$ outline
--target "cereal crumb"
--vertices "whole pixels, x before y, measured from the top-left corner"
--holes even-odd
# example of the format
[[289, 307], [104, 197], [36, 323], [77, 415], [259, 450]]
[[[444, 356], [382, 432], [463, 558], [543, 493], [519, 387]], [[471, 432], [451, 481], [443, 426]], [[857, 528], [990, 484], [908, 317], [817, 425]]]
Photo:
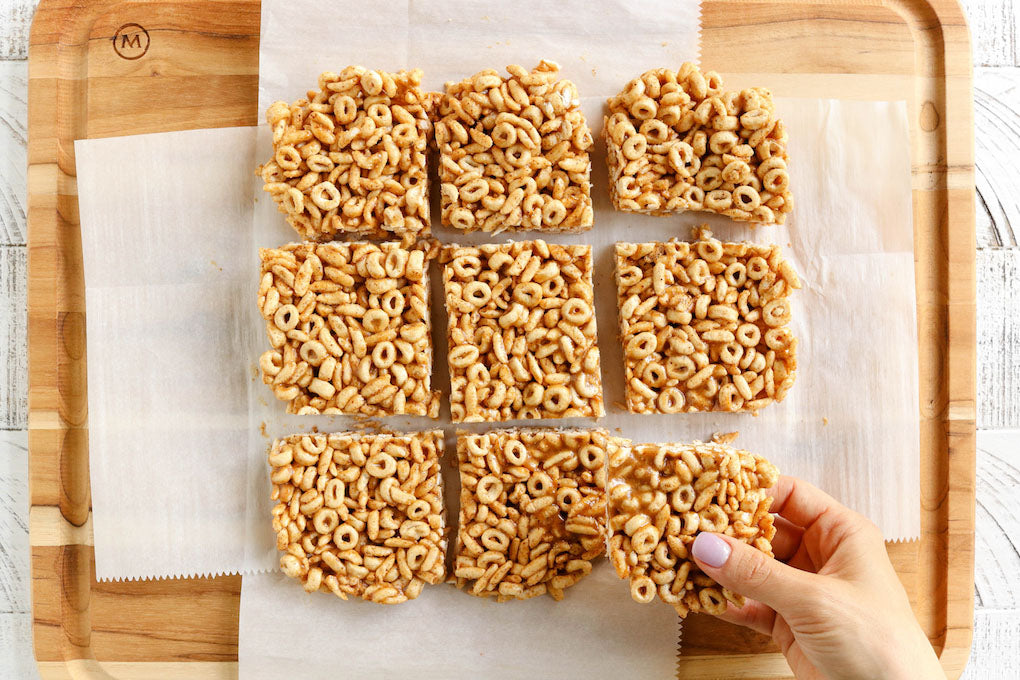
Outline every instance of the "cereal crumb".
[[713, 433], [711, 441], [718, 444], [731, 444], [736, 440], [739, 435], [739, 431], [733, 431], [724, 433], [716, 431], [718, 432]]

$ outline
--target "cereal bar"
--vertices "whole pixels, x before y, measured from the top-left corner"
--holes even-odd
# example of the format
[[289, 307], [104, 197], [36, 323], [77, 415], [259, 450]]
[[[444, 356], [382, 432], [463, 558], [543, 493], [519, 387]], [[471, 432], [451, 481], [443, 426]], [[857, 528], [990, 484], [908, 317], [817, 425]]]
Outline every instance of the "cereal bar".
[[259, 168], [265, 187], [291, 226], [306, 240], [327, 241], [339, 235], [352, 234], [359, 238], [399, 238], [408, 243], [430, 232], [426, 157], [431, 128], [429, 114], [433, 99], [419, 89], [422, 71], [390, 73], [350, 65], [338, 74], [329, 72], [320, 74], [317, 89], [291, 104], [281, 101], [274, 102], [265, 113], [273, 135], [273, 157]]
[[552, 429], [499, 430], [479, 435], [459, 433], [457, 448], [461, 483], [460, 524], [454, 570], [458, 586], [479, 597], [496, 596], [497, 600], [524, 599], [547, 593], [557, 600], [562, 599], [564, 589], [575, 584], [591, 571], [591, 561], [605, 552], [606, 499], [605, 494], [607, 456], [615, 451], [619, 443], [604, 430]]
[[340, 243], [318, 244], [308, 242], [260, 251], [262, 265], [258, 301], [271, 347], [259, 359], [263, 382], [271, 387], [277, 399], [287, 402], [290, 414], [358, 414], [368, 416], [407, 414], [438, 417], [439, 395], [431, 390], [432, 349], [428, 303], [427, 261], [431, 255], [420, 246], [407, 248], [395, 243]]
[[345, 433], [296, 435], [274, 441], [268, 456], [272, 479], [273, 523], [283, 573], [302, 582], [306, 592], [331, 592], [346, 601], [348, 595], [383, 604], [397, 604], [417, 597], [425, 583], [437, 584], [445, 577], [445, 521], [440, 464], [444, 440], [441, 430], [398, 435]]
[[601, 417], [604, 413], [593, 298], [591, 246], [555, 246], [540, 240], [466, 247], [452, 246], [443, 250], [446, 305], [449, 314], [448, 353], [451, 381], [451, 413], [453, 422], [497, 421], [571, 417]]
[[629, 578], [631, 595], [636, 602], [649, 603], [656, 597], [674, 607], [682, 618], [689, 612], [722, 613], [730, 602], [740, 608], [744, 598], [722, 587], [699, 570], [688, 551], [698, 531], [712, 531], [732, 536], [772, 556], [773, 516], [768, 512], [772, 502], [767, 490], [779, 479], [778, 469], [764, 458], [722, 444], [697, 442], [693, 444], [646, 444], [621, 446], [611, 454], [608, 487], [610, 522], [609, 558], [620, 578]]
[[713, 72], [701, 73], [695, 64], [685, 63], [677, 72], [667, 69], [652, 70], [631, 81], [620, 94], [609, 99], [604, 128], [608, 151], [610, 197], [616, 210], [661, 215], [689, 210], [719, 213], [737, 220], [764, 224], [783, 223], [793, 204], [789, 184], [786, 129], [775, 114], [771, 93], [763, 87], [724, 92], [720, 76]]
[[434, 131], [441, 156], [440, 167], [442, 224], [466, 231], [500, 232], [508, 229], [579, 232], [593, 226], [588, 148], [593, 144], [590, 132], [580, 108], [577, 90], [572, 82], [558, 78], [559, 66], [543, 60], [531, 73], [517, 65], [507, 66], [509, 77], [503, 78], [496, 70], [485, 70], [459, 83], [448, 83], [439, 105], [439, 118]]
[[702, 229], [698, 242], [616, 243], [616, 262], [620, 331], [624, 352], [627, 406], [633, 413], [670, 413], [704, 411], [755, 411], [784, 397], [795, 380], [797, 342], [789, 325], [791, 310], [788, 294], [801, 286], [798, 277], [776, 246], [721, 242]]

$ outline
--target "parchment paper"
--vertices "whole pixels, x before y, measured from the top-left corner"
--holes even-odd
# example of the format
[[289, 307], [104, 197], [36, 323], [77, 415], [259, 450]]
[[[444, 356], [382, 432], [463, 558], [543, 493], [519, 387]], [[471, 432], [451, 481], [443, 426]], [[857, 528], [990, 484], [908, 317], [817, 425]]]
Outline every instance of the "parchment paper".
[[249, 490], [247, 455], [259, 433], [251, 429], [249, 404], [250, 370], [247, 349], [260, 331], [248, 322], [252, 272], [247, 254], [254, 247], [250, 229], [255, 138], [253, 128], [234, 128], [82, 141], [75, 144], [86, 293], [89, 439], [96, 572], [99, 579], [206, 575], [258, 568], [244, 533], [249, 491], [263, 496], [261, 485]]
[[[639, 441], [705, 439], [715, 431], [741, 430], [739, 445], [772, 458], [784, 472], [806, 477], [876, 521], [890, 540], [919, 534], [918, 387], [908, 140], [905, 104], [781, 99], [777, 104], [790, 132], [791, 176], [798, 206], [786, 227], [750, 228], [696, 215], [654, 218], [613, 213], [607, 201], [604, 151], [600, 142], [593, 157], [596, 226], [584, 235], [546, 237], [554, 242], [593, 244], [596, 264], [596, 300], [608, 416], [597, 424]], [[356, 423], [341, 417], [288, 417], [252, 372], [266, 341], [254, 302], [258, 245], [277, 245], [296, 239], [250, 172], [270, 151], [266, 131], [248, 128], [76, 142], [88, 319], [90, 438], [97, 572], [99, 578], [129, 578], [259, 570], [274, 567], [265, 457], [266, 438], [317, 427], [325, 432], [346, 429]], [[691, 225], [710, 222], [719, 237], [783, 243], [807, 287], [794, 296], [794, 327], [801, 341], [798, 381], [783, 404], [767, 407], [758, 417], [715, 414], [633, 417], [621, 411], [623, 373], [617, 340], [611, 242], [689, 237]], [[625, 28], [576, 30], [565, 20], [526, 40], [468, 23], [468, 5], [430, 3], [429, 8], [460, 7], [432, 17], [459, 27], [440, 47], [390, 14], [420, 11], [425, 3], [381, 4], [374, 24], [394, 32], [384, 49], [362, 45], [363, 29], [323, 46], [324, 60], [277, 84], [264, 72], [262, 99], [293, 98], [314, 83], [317, 71], [357, 62], [391, 68], [410, 65], [425, 67], [427, 85], [486, 67], [556, 58], [580, 87], [593, 133], [600, 131], [602, 99], [645, 68], [694, 58], [693, 47], [633, 58], [613, 40]], [[309, 596], [275, 574], [244, 579], [239, 661], [246, 671], [283, 659], [321, 659], [336, 677], [337, 659], [352, 649], [378, 649], [379, 637], [366, 637], [377, 613], [363, 605]], [[439, 619], [462, 663], [476, 661], [483, 634], [516, 608], [552, 606], [547, 602], [515, 603], [491, 613], [474, 600], [445, 586], [427, 588], [420, 601], [401, 606], [422, 625]], [[613, 598], [627, 601], [626, 586], [603, 564], [548, 615], [543, 611], [507, 628], [531, 636], [534, 658], [550, 655], [563, 625], [540, 625], [564, 606], [585, 608], [597, 629]], [[617, 630], [663, 636], [663, 671], [671, 672], [676, 629], [667, 607], [642, 607]], [[295, 58], [277, 36], [279, 2], [263, 4], [263, 70]], [[437, 360], [434, 384], [447, 393], [443, 299], [437, 285], [432, 297]], [[550, 51], [565, 43], [553, 33], [566, 27], [583, 38], [584, 59]], [[491, 238], [434, 228], [443, 242], [481, 243]], [[384, 424], [397, 429], [432, 425], [423, 419], [387, 419]], [[300, 654], [290, 630], [307, 630], [301, 640], [320, 655]], [[456, 473], [447, 467], [447, 491], [456, 491]], [[483, 43], [454, 39], [463, 33], [483, 37]], [[373, 24], [372, 17], [358, 15], [358, 28]], [[575, 639], [604, 634], [588, 628]], [[388, 669], [399, 654], [386, 651]], [[682, 26], [669, 28], [673, 42]]]

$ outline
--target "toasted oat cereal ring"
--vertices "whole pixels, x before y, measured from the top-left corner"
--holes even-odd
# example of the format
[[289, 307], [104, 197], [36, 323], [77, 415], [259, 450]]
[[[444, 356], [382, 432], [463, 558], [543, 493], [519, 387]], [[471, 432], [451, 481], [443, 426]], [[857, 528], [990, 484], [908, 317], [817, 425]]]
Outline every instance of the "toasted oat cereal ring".
[[578, 452], [578, 458], [583, 467], [589, 470], [597, 470], [602, 468], [605, 464], [606, 458], [606, 454], [604, 449], [591, 443], [582, 447]]
[[590, 304], [579, 298], [569, 298], [561, 309], [561, 313], [564, 319], [569, 323], [576, 326], [580, 326], [588, 322], [592, 316], [592, 309]]
[[656, 592], [656, 587], [653, 581], [647, 575], [631, 579], [630, 588], [632, 599], [640, 603], [645, 604], [649, 603], [654, 599]]
[[735, 206], [743, 210], [752, 211], [758, 208], [761, 204], [761, 200], [759, 192], [751, 186], [744, 185], [735, 188], [732, 194]]
[[337, 511], [331, 508], [322, 508], [315, 513], [312, 522], [313, 526], [316, 532], [323, 535], [332, 534], [339, 524], [339, 517]]
[[461, 186], [459, 192], [459, 196], [464, 203], [473, 203], [479, 201], [489, 193], [489, 185], [486, 180], [479, 178], [470, 181]]
[[371, 352], [372, 362], [377, 368], [384, 369], [388, 368], [394, 364], [397, 358], [397, 351], [393, 343], [389, 341], [383, 341], [376, 345]]
[[424, 520], [432, 511], [432, 506], [426, 499], [417, 499], [408, 506], [406, 512], [407, 517], [412, 520]]
[[657, 349], [657, 339], [654, 333], [648, 332], [643, 332], [636, 335], [629, 340], [626, 346], [626, 353], [629, 358], [637, 359], [641, 359], [651, 355]]
[[529, 478], [526, 484], [529, 493], [533, 497], [539, 497], [544, 496], [554, 491], [555, 486], [549, 476], [544, 471], [535, 471]]
[[789, 174], [785, 169], [777, 168], [768, 172], [763, 179], [763, 185], [766, 190], [776, 194], [781, 194], [789, 188]]
[[516, 301], [529, 308], [534, 308], [538, 306], [543, 296], [543, 290], [541, 285], [530, 280], [529, 282], [521, 283], [513, 287], [512, 297]]
[[722, 130], [711, 135], [708, 143], [710, 151], [714, 154], [725, 154], [730, 153], [733, 149], [740, 141], [738, 136], [734, 132], [726, 130]]
[[544, 225], [551, 226], [558, 226], [567, 216], [568, 212], [562, 201], [554, 199], [546, 203], [542, 210], [542, 219]]
[[762, 309], [762, 319], [766, 325], [773, 327], [782, 326], [790, 322], [791, 314], [788, 301], [782, 298], [778, 298], [769, 301]]
[[498, 147], [504, 149], [509, 148], [517, 142], [518, 136], [517, 128], [508, 121], [501, 121], [494, 126], [490, 134], [493, 144]]
[[279, 167], [286, 171], [296, 170], [302, 161], [301, 153], [293, 145], [285, 145], [278, 148], [274, 155], [274, 159]]
[[360, 539], [359, 532], [352, 526], [348, 524], [342, 524], [337, 527], [333, 533], [333, 544], [341, 551], [351, 550], [357, 547]]
[[656, 102], [651, 98], [647, 96], [642, 96], [635, 99], [631, 104], [629, 108], [631, 115], [639, 120], [647, 120], [655, 117], [658, 109]]
[[362, 322], [364, 329], [371, 333], [376, 333], [388, 328], [390, 321], [390, 317], [386, 312], [381, 309], [371, 309], [366, 311], [363, 317]]
[[511, 465], [519, 466], [524, 464], [528, 457], [527, 447], [521, 442], [513, 439], [509, 439], [504, 443], [503, 450], [504, 456]]
[[667, 374], [672, 378], [682, 381], [684, 381], [691, 377], [697, 370], [694, 360], [689, 355], [682, 355], [678, 356], [672, 356], [668, 358], [666, 364]]
[[676, 387], [668, 387], [661, 391], [656, 399], [656, 404], [661, 412], [669, 414], [679, 413], [685, 405], [685, 400], [683, 394]]
[[703, 204], [705, 196], [705, 191], [701, 187], [695, 186], [690, 186], [685, 189], [683, 196], [684, 199], [690, 208], [695, 209], [701, 208]]
[[401, 315], [405, 307], [405, 299], [403, 293], [396, 289], [385, 292], [380, 299], [380, 309], [391, 318], [395, 318]]
[[341, 194], [335, 185], [329, 182], [321, 182], [313, 187], [310, 194], [313, 203], [319, 208], [324, 211], [328, 211], [338, 207], [341, 199]]
[[703, 587], [698, 594], [698, 600], [701, 605], [703, 612], [714, 615], [718, 615], [724, 613], [727, 608], [727, 601], [718, 588], [710, 587]]
[[723, 184], [722, 173], [721, 169], [717, 167], [702, 167], [695, 177], [695, 183], [697, 187], [708, 193], [719, 188]]
[[286, 332], [294, 329], [300, 320], [300, 316], [296, 307], [292, 304], [287, 304], [279, 307], [273, 316], [276, 327], [282, 331]]
[[492, 292], [491, 288], [488, 284], [481, 281], [471, 281], [464, 285], [460, 294], [464, 300], [477, 308], [485, 306], [490, 300], [492, 296]]
[[733, 201], [732, 192], [721, 189], [715, 189], [707, 192], [703, 203], [705, 208], [715, 211], [719, 211], [728, 210], [732, 205]]
[[570, 391], [565, 385], [554, 385], [545, 390], [542, 406], [551, 413], [562, 413], [570, 406], [572, 399]]
[[635, 134], [628, 137], [621, 146], [621, 150], [625, 158], [629, 160], [637, 160], [644, 156], [647, 150], [647, 140], [643, 134]]
[[368, 459], [365, 466], [365, 470], [372, 476], [378, 478], [383, 478], [390, 477], [397, 471], [397, 463], [393, 456], [384, 452], [378, 452]]
[[480, 541], [485, 548], [502, 553], [508, 551], [510, 544], [510, 538], [504, 533], [498, 529], [494, 528], [484, 530], [480, 537]]
[[565, 487], [559, 489], [556, 494], [556, 503], [562, 512], [569, 513], [570, 509], [582, 500], [582, 496], [578, 490], [573, 488]]
[[477, 256], [469, 255], [464, 255], [456, 257], [451, 263], [451, 266], [457, 277], [464, 279], [469, 279], [473, 278], [479, 274], [482, 266], [481, 261]]
[[764, 337], [766, 346], [777, 352], [781, 352], [789, 349], [793, 342], [793, 335], [788, 327], [784, 327], [771, 328], [766, 332]]
[[646, 555], [654, 551], [659, 539], [659, 533], [653, 524], [646, 524], [636, 531], [631, 538], [631, 548], [639, 555]]
[[714, 262], [719, 260], [723, 254], [723, 247], [720, 241], [713, 239], [699, 241], [696, 245], [696, 249], [698, 256], [707, 262]]
[[316, 367], [320, 366], [325, 359], [330, 355], [323, 344], [314, 340], [310, 340], [301, 344], [299, 352], [301, 358], [310, 365]]
[[451, 366], [455, 368], [465, 368], [477, 361], [479, 357], [479, 351], [477, 347], [466, 345], [460, 345], [452, 349], [448, 355], [448, 359]]
[[497, 476], [493, 475], [487, 475], [478, 480], [476, 487], [476, 496], [479, 502], [486, 504], [493, 503], [499, 499], [504, 489], [503, 484]]
[[474, 213], [468, 209], [463, 207], [457, 207], [450, 211], [448, 218], [451, 225], [455, 228], [466, 230], [472, 229], [475, 225], [475, 220]]
[[665, 368], [662, 364], [655, 362], [651, 362], [645, 365], [641, 372], [642, 382], [651, 387], [663, 387], [668, 378]]
[[407, 564], [412, 571], [417, 571], [422, 568], [428, 554], [428, 547], [423, 544], [417, 544], [406, 549], [405, 557]]
[[298, 189], [294, 187], [290, 187], [281, 195], [280, 203], [281, 207], [288, 213], [292, 215], [301, 213], [305, 210], [304, 199], [304, 194]]

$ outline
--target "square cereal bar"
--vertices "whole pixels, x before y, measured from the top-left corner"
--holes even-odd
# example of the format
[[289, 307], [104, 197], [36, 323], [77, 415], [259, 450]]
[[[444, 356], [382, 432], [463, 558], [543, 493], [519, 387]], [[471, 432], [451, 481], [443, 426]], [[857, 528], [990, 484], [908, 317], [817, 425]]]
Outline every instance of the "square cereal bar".
[[787, 168], [787, 133], [781, 121], [776, 117], [771, 93], [763, 87], [724, 92], [720, 76], [713, 72], [701, 73], [695, 64], [685, 63], [678, 72], [667, 69], [651, 70], [629, 83], [620, 94], [609, 99], [604, 128], [608, 151], [610, 197], [616, 210], [662, 215], [688, 210], [720, 213], [736, 220], [768, 224], [784, 222], [793, 205]]
[[592, 560], [605, 553], [606, 496], [605, 489], [607, 459], [619, 443], [604, 430], [554, 429], [497, 430], [478, 435], [459, 432], [457, 448], [461, 483], [460, 518], [454, 572], [458, 586], [481, 598], [495, 596], [498, 600], [525, 599], [546, 593], [559, 601], [565, 588], [573, 585], [590, 572]]
[[443, 250], [446, 305], [449, 317], [448, 352], [451, 381], [451, 412], [453, 422], [497, 421], [571, 417], [601, 417], [604, 413], [593, 298], [591, 246], [560, 246], [539, 240], [468, 247], [451, 246]]
[[670, 413], [704, 411], [756, 411], [769, 403], [783, 399], [795, 380], [797, 342], [789, 325], [791, 310], [788, 294], [801, 285], [791, 266], [783, 260], [778, 246], [719, 242], [705, 229], [696, 243], [677, 241], [662, 243], [616, 243], [616, 262], [620, 331], [624, 352], [627, 406], [632, 413]]
[[339, 74], [328, 72], [319, 75], [318, 88], [290, 105], [280, 100], [272, 104], [265, 114], [273, 134], [273, 157], [258, 169], [265, 187], [290, 225], [306, 240], [326, 241], [347, 233], [359, 238], [399, 238], [407, 243], [430, 233], [426, 156], [431, 127], [429, 112], [434, 100], [420, 90], [421, 71], [390, 73], [350, 65]]
[[295, 435], [274, 441], [268, 457], [271, 470], [274, 529], [283, 573], [302, 582], [306, 592], [330, 592], [345, 600], [350, 595], [383, 604], [396, 604], [417, 597], [425, 583], [437, 584], [445, 577], [445, 520], [440, 463], [444, 442], [443, 431], [436, 430], [399, 435], [347, 433]]
[[262, 272], [258, 301], [271, 347], [259, 359], [263, 382], [271, 387], [277, 398], [288, 403], [288, 413], [355, 414], [377, 416], [405, 414], [438, 417], [439, 395], [431, 390], [432, 350], [428, 301], [427, 260], [432, 256], [420, 246], [407, 248], [395, 243], [340, 243], [318, 244], [308, 242], [261, 250]]
[[448, 83], [439, 105], [436, 139], [441, 154], [440, 167], [442, 224], [466, 231], [500, 232], [509, 229], [577, 232], [592, 227], [593, 213], [590, 192], [590, 162], [588, 152], [593, 140], [580, 108], [577, 90], [572, 82], [558, 78], [559, 66], [543, 60], [533, 72], [514, 65], [506, 67], [510, 77], [502, 78], [496, 70], [486, 70], [458, 83]]
[[778, 469], [764, 458], [721, 444], [696, 442], [692, 444], [656, 444], [622, 445], [610, 455], [608, 490], [611, 536], [609, 542], [609, 557], [620, 578], [629, 578], [632, 599], [645, 604], [656, 597], [673, 606], [682, 618], [689, 612], [722, 613], [730, 601], [740, 608], [744, 598], [723, 588], [700, 571], [688, 551], [698, 531], [726, 533], [772, 556], [773, 516], [768, 512], [772, 502], [767, 490], [778, 481]]

